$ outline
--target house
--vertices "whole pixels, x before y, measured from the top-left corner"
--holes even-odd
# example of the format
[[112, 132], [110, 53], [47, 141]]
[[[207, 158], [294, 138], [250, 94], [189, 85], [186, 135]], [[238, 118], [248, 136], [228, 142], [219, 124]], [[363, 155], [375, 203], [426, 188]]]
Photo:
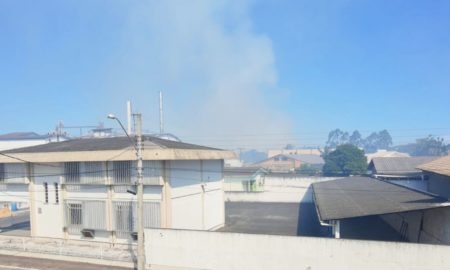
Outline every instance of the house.
[[424, 164], [418, 166], [418, 169], [422, 170], [428, 177], [428, 191], [435, 194], [446, 197], [446, 198], [450, 198], [450, 156], [445, 156]]
[[366, 154], [367, 162], [370, 163], [370, 162], [373, 158], [382, 157], [407, 157], [411, 156], [409, 154], [395, 151], [390, 151], [382, 149], [380, 149], [376, 151], [378, 152]]
[[428, 191], [425, 174], [419, 169], [416, 168], [422, 164], [430, 162], [436, 159], [438, 157], [375, 157], [370, 162], [368, 166], [368, 172], [375, 178], [390, 181], [397, 184], [425, 191]]
[[342, 179], [317, 183], [313, 183], [313, 198], [321, 225], [331, 227], [334, 237], [365, 239], [370, 240], [380, 240], [403, 241], [422, 243], [429, 243], [450, 244], [450, 203], [447, 198], [428, 193], [415, 190], [388, 182], [367, 177], [350, 177]]
[[272, 149], [267, 151], [267, 157], [270, 158], [277, 155], [318, 155], [318, 156], [322, 155], [322, 152], [324, 152], [320, 149], [311, 148], [309, 149], [306, 148], [302, 149]]
[[[0, 193], [0, 201], [17, 200], [30, 201], [31, 236], [64, 239], [92, 239], [112, 243], [128, 242], [135, 238], [136, 224], [136, 196], [132, 194], [135, 189], [136, 175], [136, 157], [133, 144], [128, 137], [113, 137], [111, 138], [100, 138], [78, 139], [5, 151], [0, 157], [0, 189], [4, 192]], [[203, 230], [213, 230], [224, 225], [223, 159], [235, 157], [233, 152], [191, 144], [166, 140], [149, 136], [143, 136], [144, 194], [144, 224], [145, 228], [154, 227]]]
[[251, 165], [254, 167], [261, 167], [266, 169], [272, 172], [293, 172], [300, 168], [303, 165], [308, 165], [314, 168], [321, 169], [324, 163], [324, 161], [322, 157], [318, 155], [298, 155], [300, 154], [294, 155], [280, 154], [271, 157], [258, 163]]
[[225, 167], [224, 172], [224, 188], [226, 192], [257, 192], [264, 191], [265, 177], [268, 173], [268, 171], [262, 168], [256, 167]]

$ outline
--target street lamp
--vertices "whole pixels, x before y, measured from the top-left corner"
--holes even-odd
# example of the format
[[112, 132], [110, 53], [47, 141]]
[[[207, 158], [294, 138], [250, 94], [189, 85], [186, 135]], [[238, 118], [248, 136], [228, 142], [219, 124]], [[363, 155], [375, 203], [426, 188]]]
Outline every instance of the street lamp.
[[116, 120], [119, 124], [127, 136], [130, 140], [136, 152], [137, 160], [137, 199], [138, 239], [138, 257], [137, 270], [144, 270], [145, 266], [144, 243], [144, 234], [143, 230], [144, 226], [143, 211], [143, 175], [142, 140], [142, 134], [141, 113], [135, 114], [136, 120], [136, 145], [127, 132], [119, 119], [114, 115], [110, 114], [106, 117], [109, 119]]

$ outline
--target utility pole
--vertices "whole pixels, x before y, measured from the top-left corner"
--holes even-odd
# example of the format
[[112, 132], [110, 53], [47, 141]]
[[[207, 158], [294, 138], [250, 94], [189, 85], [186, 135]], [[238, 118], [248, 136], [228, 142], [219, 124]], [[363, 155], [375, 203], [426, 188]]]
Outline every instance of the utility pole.
[[132, 112], [131, 101], [127, 101], [127, 130], [128, 134], [132, 134]]
[[138, 238], [138, 270], [144, 270], [145, 268], [144, 240], [144, 221], [143, 217], [144, 213], [143, 208], [143, 165], [142, 150], [143, 146], [142, 139], [142, 123], [141, 114], [135, 114], [136, 124], [137, 154], [137, 200]]

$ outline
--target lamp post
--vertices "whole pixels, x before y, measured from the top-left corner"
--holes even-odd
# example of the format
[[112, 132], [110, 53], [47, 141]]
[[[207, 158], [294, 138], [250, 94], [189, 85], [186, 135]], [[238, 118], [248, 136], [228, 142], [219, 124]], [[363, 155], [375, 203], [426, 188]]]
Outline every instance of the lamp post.
[[137, 160], [137, 199], [138, 239], [138, 255], [137, 270], [145, 270], [144, 239], [144, 235], [143, 228], [144, 230], [143, 207], [143, 168], [142, 147], [143, 149], [142, 140], [142, 133], [141, 114], [139, 113], [134, 115], [136, 118], [136, 146], [119, 119], [115, 116], [113, 114], [109, 114], [108, 117], [110, 119], [116, 120], [132, 143], [136, 152]]

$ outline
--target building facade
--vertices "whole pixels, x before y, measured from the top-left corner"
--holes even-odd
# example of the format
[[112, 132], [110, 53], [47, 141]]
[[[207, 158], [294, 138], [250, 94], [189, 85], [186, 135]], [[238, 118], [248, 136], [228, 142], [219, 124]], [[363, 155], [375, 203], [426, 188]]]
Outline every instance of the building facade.
[[[88, 139], [75, 140], [7, 151], [7, 156], [2, 156], [0, 168], [0, 187], [5, 195], [0, 195], [0, 201], [21, 199], [30, 203], [31, 236], [65, 239], [88, 239], [114, 243], [129, 242], [136, 238], [137, 223], [136, 208], [136, 165], [134, 149], [127, 137]], [[232, 156], [232, 152], [150, 137], [144, 137], [144, 228], [156, 227], [184, 229], [213, 230], [224, 225], [223, 173], [223, 159]]]

